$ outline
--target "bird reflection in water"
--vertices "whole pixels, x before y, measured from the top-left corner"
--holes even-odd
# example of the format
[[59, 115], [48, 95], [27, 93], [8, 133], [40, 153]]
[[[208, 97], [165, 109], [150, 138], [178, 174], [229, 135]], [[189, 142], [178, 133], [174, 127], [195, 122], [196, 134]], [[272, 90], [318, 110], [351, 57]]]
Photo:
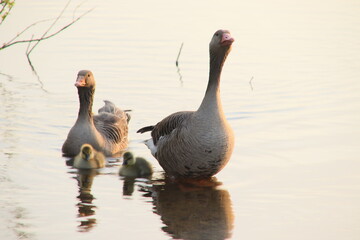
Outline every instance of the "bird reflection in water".
[[79, 195], [77, 198], [81, 201], [77, 204], [78, 208], [78, 216], [81, 220], [80, 219], [79, 232], [88, 232], [96, 225], [96, 221], [94, 208], [97, 208], [92, 202], [94, 197], [91, 193], [91, 189], [94, 177], [98, 174], [96, 170], [92, 169], [88, 169], [86, 170], [79, 170], [77, 177], [79, 189]]
[[130, 177], [126, 177], [122, 176], [121, 179], [123, 182], [123, 196], [132, 196], [134, 192], [135, 186], [138, 186], [138, 190], [141, 192], [144, 192], [144, 196], [147, 197], [148, 195], [151, 196], [151, 191], [149, 190], [149, 186], [153, 186], [151, 184], [152, 180], [150, 178], [151, 176], [139, 178]]
[[129, 177], [124, 177], [123, 182], [123, 196], [132, 196], [133, 192], [134, 192], [135, 178]]
[[198, 240], [221, 240], [230, 238], [234, 219], [229, 192], [219, 188], [220, 183], [214, 178], [206, 180], [176, 183], [167, 183], [159, 185], [154, 184], [152, 188], [152, 194], [155, 213], [161, 216], [161, 219], [165, 225], [162, 229], [175, 239]]
[[148, 182], [151, 177], [153, 173], [152, 165], [145, 159], [141, 157], [136, 157], [130, 152], [125, 152], [123, 156], [123, 162], [121, 167], [119, 170], [119, 174], [123, 180], [123, 196], [132, 196], [134, 190], [134, 186], [136, 182], [140, 183], [144, 183]]

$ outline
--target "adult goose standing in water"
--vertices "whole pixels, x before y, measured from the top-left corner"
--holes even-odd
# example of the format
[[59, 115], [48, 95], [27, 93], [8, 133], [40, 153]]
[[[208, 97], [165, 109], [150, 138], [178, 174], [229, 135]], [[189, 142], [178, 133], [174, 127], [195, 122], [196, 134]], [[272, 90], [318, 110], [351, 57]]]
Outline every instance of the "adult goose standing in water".
[[87, 70], [79, 71], [75, 85], [77, 87], [79, 96], [80, 106], [78, 117], [75, 124], [71, 129], [62, 147], [62, 151], [65, 156], [72, 157], [78, 154], [82, 145], [86, 143], [91, 145], [94, 149], [103, 153], [107, 156], [111, 156], [123, 150], [127, 147], [128, 137], [128, 122], [130, 118], [128, 114], [118, 108], [111, 101], [105, 101], [105, 106], [99, 109], [99, 114], [94, 116], [92, 112], [93, 99], [95, 90], [95, 81], [92, 72]]
[[197, 111], [183, 111], [172, 114], [165, 118], [154, 126], [148, 126], [136, 131], [140, 133], [151, 131], [151, 139], [144, 141], [153, 155], [168, 175], [173, 178], [207, 178], [212, 176], [219, 172], [228, 162], [232, 153], [234, 145], [234, 137], [233, 132], [225, 117], [222, 107], [220, 96], [220, 79], [222, 68], [234, 40], [229, 31], [225, 30], [217, 30], [210, 41], [210, 69], [208, 85], [205, 95], [201, 104]]

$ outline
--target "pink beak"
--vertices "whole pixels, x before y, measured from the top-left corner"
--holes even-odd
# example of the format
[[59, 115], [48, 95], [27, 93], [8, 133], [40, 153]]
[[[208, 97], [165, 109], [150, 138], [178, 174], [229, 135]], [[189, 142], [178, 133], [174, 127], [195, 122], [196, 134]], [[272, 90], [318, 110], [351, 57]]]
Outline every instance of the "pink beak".
[[76, 79], [75, 86], [78, 87], [84, 87], [86, 84], [85, 77], [83, 76], [78, 76], [77, 81]]
[[221, 44], [224, 45], [230, 45], [235, 41], [233, 37], [232, 37], [230, 33], [224, 33], [222, 36]]

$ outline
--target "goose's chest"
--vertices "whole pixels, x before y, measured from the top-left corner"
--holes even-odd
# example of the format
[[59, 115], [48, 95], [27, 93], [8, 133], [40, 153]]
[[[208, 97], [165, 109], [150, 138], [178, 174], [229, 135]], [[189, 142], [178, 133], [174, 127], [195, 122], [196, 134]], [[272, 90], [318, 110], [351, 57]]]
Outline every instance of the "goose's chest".
[[93, 126], [90, 126], [92, 125], [88, 123], [78, 122], [73, 127], [70, 132], [76, 136], [78, 136], [80, 138], [88, 138], [93, 136], [93, 132], [94, 132]]
[[71, 134], [73, 139], [78, 139], [78, 141], [84, 143], [88, 143], [90, 144], [98, 150], [100, 150], [99, 146], [103, 144], [101, 135], [98, 132], [93, 124], [86, 122], [77, 122], [70, 131], [70, 136]]

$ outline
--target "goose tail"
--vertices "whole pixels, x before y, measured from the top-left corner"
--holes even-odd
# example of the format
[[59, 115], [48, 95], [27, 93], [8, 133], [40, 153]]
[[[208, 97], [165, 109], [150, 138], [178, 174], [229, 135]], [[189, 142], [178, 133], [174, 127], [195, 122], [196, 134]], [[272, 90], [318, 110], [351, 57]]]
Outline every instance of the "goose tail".
[[142, 133], [146, 132], [151, 131], [154, 129], [154, 126], [147, 126], [145, 127], [144, 127], [138, 130], [137, 133]]

